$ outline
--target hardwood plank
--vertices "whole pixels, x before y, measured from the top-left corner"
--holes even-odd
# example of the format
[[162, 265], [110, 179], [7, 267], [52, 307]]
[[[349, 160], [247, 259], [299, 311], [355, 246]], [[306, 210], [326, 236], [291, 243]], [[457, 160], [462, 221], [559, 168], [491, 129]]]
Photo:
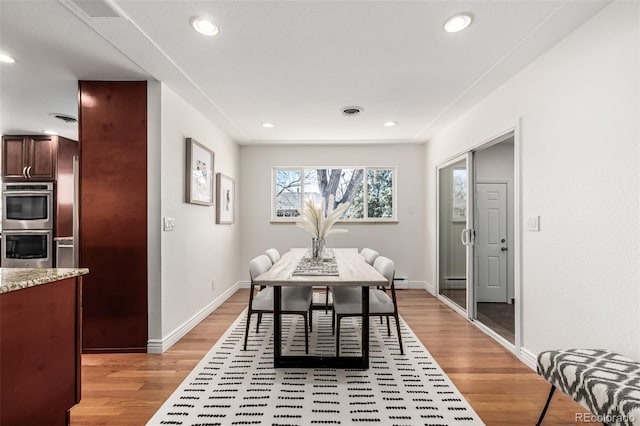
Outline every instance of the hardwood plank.
[[[398, 302], [402, 316], [487, 425], [531, 425], [535, 423], [549, 391], [549, 385], [511, 353], [468, 321], [423, 290], [397, 290]], [[163, 355], [135, 354], [83, 354], [83, 387], [82, 402], [71, 411], [71, 424], [92, 426], [111, 425], [144, 425], [210, 348], [221, 336], [246, 306], [248, 299], [248, 290], [240, 290]], [[576, 424], [576, 413], [584, 413], [584, 409], [560, 392], [556, 393], [544, 422], [545, 426]], [[136, 389], [127, 387], [132, 384], [137, 384]], [[125, 385], [117, 389], [119, 382]]]

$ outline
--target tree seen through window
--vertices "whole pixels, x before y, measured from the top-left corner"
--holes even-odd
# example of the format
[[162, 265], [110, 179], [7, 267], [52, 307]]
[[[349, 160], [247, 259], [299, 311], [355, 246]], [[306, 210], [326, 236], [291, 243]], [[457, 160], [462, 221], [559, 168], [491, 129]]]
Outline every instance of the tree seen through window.
[[317, 202], [324, 198], [326, 206], [332, 194], [334, 198], [334, 207], [349, 201], [350, 205], [342, 219], [348, 221], [358, 221], [370, 219], [394, 219], [394, 180], [395, 168], [277, 168], [274, 169], [275, 207], [274, 218], [279, 219], [294, 218], [299, 215], [298, 210], [301, 206], [304, 199], [313, 198]]

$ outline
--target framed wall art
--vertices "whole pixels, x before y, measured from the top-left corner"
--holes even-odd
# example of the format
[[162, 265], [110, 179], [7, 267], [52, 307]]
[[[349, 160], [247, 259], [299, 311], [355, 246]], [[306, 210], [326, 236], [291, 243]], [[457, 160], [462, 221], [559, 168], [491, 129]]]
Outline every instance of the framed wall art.
[[216, 178], [217, 210], [216, 223], [221, 224], [230, 224], [234, 223], [235, 209], [235, 183], [233, 179], [221, 173], [217, 173]]
[[214, 205], [214, 152], [192, 138], [186, 138], [186, 156], [187, 160], [186, 175], [186, 202], [194, 204], [209, 206]]

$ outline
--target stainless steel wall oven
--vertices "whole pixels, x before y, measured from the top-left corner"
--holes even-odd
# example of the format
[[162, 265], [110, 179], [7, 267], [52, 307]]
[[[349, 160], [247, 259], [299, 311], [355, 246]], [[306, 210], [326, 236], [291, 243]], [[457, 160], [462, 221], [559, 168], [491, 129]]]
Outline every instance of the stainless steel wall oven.
[[2, 267], [44, 268], [51, 268], [53, 264], [53, 230], [3, 230], [2, 239]]
[[2, 201], [2, 230], [1, 259], [3, 267], [53, 267], [53, 261], [54, 195], [54, 182], [8, 182], [3, 184]]
[[2, 225], [3, 230], [32, 229], [53, 229], [54, 223], [54, 205], [53, 182], [32, 183], [28, 183], [4, 183], [2, 195], [3, 199], [2, 208], [3, 206]]

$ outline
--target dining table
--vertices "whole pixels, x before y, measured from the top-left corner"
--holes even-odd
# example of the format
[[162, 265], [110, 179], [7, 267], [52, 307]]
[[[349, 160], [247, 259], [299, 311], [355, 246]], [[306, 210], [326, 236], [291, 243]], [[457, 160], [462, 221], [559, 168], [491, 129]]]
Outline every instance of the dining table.
[[[377, 270], [367, 263], [355, 248], [339, 248], [325, 249], [322, 259], [313, 259], [308, 248], [292, 248], [287, 252], [267, 271], [254, 279], [255, 284], [274, 287], [273, 338], [275, 368], [327, 368], [368, 369], [369, 362], [369, 287], [386, 286], [390, 284]], [[282, 351], [282, 323], [281, 319], [282, 293], [280, 289], [284, 286], [302, 286], [306, 287], [323, 286], [338, 287], [342, 286], [362, 288], [362, 309], [361, 356], [293, 355], [285, 355]]]

